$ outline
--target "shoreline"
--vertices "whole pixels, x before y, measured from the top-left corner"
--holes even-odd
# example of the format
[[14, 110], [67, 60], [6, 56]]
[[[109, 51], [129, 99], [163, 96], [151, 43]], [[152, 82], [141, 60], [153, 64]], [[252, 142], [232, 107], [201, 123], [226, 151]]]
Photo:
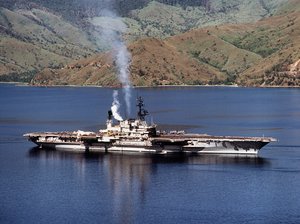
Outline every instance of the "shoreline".
[[[236, 84], [232, 85], [227, 85], [223, 84], [219, 85], [187, 85], [181, 84], [183, 85], [168, 85], [148, 86], [132, 86], [133, 90], [135, 88], [168, 88], [185, 87], [189, 88], [198, 87], [209, 87], [207, 88], [213, 87], [217, 87], [236, 88], [300, 88], [300, 86], [240, 86]], [[84, 87], [91, 88], [110, 88], [108, 89], [114, 88], [118, 89], [123, 87], [117, 86], [119, 87], [113, 86], [109, 86], [89, 85], [30, 85], [29, 83], [17, 82], [0, 82], [0, 85], [3, 84], [19, 86], [38, 87], [48, 88], [57, 87], [61, 88], [65, 87], [80, 88], [86, 88]]]

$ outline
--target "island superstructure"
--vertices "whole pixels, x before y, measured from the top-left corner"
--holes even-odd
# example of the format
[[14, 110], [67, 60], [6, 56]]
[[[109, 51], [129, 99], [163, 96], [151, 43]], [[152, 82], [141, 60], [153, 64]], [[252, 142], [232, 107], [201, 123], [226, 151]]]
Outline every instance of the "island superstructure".
[[276, 141], [276, 139], [269, 137], [249, 137], [227, 136], [215, 136], [204, 134], [187, 134], [183, 131], [171, 131], [173, 132], [157, 131], [157, 124], [148, 124], [145, 118], [148, 114], [148, 111], [144, 109], [144, 103], [142, 98], [138, 96], [137, 103], [137, 118], [122, 120], [114, 124], [112, 111], [108, 110], [108, 117], [106, 123], [106, 129], [99, 130], [99, 132], [76, 131], [72, 132], [37, 132], [24, 134], [25, 137], [36, 144], [42, 149], [67, 150], [77, 152], [121, 152], [156, 153], [160, 154], [177, 153], [216, 154], [257, 154], [262, 147], [271, 142]]

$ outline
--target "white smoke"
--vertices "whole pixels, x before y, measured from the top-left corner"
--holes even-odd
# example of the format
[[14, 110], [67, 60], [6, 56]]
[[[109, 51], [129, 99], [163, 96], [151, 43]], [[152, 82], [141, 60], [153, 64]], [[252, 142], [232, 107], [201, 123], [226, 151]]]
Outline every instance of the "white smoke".
[[118, 99], [118, 92], [119, 91], [115, 90], [113, 92], [113, 100], [111, 108], [112, 114], [115, 119], [119, 121], [123, 121], [123, 119], [121, 115], [119, 113], [120, 103]]
[[101, 17], [93, 18], [91, 21], [91, 23], [97, 26], [101, 31], [101, 35], [105, 43], [106, 44], [110, 44], [113, 51], [118, 72], [117, 76], [123, 87], [124, 99], [126, 106], [126, 115], [130, 115], [131, 109], [130, 105], [131, 97], [131, 89], [132, 85], [129, 76], [129, 67], [131, 59], [131, 55], [128, 50], [125, 43], [122, 38], [123, 34], [127, 32], [127, 27], [120, 17], [117, 16], [111, 11], [107, 9], [101, 12], [102, 16]]
[[120, 81], [122, 84], [124, 94], [124, 98], [126, 105], [126, 114], [129, 115], [130, 115], [130, 110], [131, 110], [130, 106], [131, 94], [131, 83], [129, 77], [129, 70], [130, 58], [130, 54], [127, 49], [125, 44], [122, 42], [121, 41], [119, 48], [118, 47], [119, 51], [118, 50], [116, 61], [119, 73], [118, 72], [118, 77]]

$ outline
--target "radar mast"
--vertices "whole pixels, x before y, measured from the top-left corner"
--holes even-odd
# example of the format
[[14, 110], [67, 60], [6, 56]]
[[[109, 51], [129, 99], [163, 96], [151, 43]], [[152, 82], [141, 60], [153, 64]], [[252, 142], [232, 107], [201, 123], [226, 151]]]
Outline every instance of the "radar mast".
[[138, 97], [137, 98], [137, 105], [138, 109], [137, 116], [139, 120], [144, 121], [145, 121], [145, 115], [146, 117], [149, 113], [148, 111], [144, 109], [144, 102], [142, 97], [140, 96]]

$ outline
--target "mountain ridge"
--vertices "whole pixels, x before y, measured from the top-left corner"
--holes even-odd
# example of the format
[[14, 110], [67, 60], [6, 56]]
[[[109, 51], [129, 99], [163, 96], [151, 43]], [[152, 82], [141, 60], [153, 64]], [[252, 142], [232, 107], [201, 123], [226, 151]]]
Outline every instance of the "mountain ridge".
[[[291, 42], [286, 35], [291, 35], [293, 39], [297, 39], [299, 21], [293, 18], [298, 16], [299, 6], [299, 0], [290, 0], [284, 4], [282, 0], [256, 0], [248, 4], [244, 0], [222, 2], [220, 1], [200, 1], [201, 4], [192, 7], [187, 4], [178, 5], [176, 1], [166, 1], [157, 2], [143, 1], [144, 7], [135, 6], [128, 13], [132, 16], [122, 20], [129, 26], [129, 31], [124, 37], [130, 43], [129, 47], [133, 53], [133, 63], [131, 67], [132, 76], [137, 80], [135, 85], [207, 84], [232, 83], [237, 83], [241, 85], [274, 85], [279, 83], [270, 77], [277, 76], [290, 71], [290, 66], [298, 60], [298, 43], [293, 40], [290, 49], [282, 50]], [[100, 44], [103, 43], [97, 29], [91, 22], [93, 18], [88, 19], [73, 6], [76, 2], [72, 3], [69, 7], [78, 14], [73, 23], [61, 16], [60, 11], [54, 12], [53, 7], [49, 9], [42, 4], [28, 2], [19, 0], [15, 0], [13, 4], [21, 2], [16, 9], [11, 2], [11, 9], [0, 7], [0, 81], [29, 81], [37, 74], [36, 78], [32, 83], [38, 84], [37, 80], [41, 80], [42, 74], [48, 71], [47, 79], [51, 78], [50, 71], [59, 74], [67, 67], [80, 63], [90, 57], [103, 57], [94, 55], [107, 49]], [[113, 77], [104, 79], [102, 84], [96, 77], [81, 81], [78, 85], [92, 85], [92, 80], [99, 85], [116, 84], [114, 64], [110, 63], [111, 69], [100, 71]], [[160, 58], [159, 52], [163, 52], [167, 49], [175, 55], [171, 59], [166, 52], [164, 57], [154, 65], [154, 60], [150, 55], [138, 53], [140, 48], [139, 43], [151, 52], [150, 42], [158, 52], [152, 52], [152, 56]], [[219, 25], [228, 22], [236, 23], [243, 21], [241, 18], [255, 22], [246, 24], [234, 25]], [[158, 72], [167, 74], [165, 79], [159, 80], [154, 74]], [[283, 24], [287, 27], [276, 28], [272, 20]], [[249, 9], [256, 9], [256, 14], [251, 14]], [[272, 14], [270, 19], [258, 20]], [[67, 84], [67, 81], [60, 77], [61, 83]], [[182, 61], [187, 65], [191, 68], [183, 68]], [[101, 18], [96, 12], [94, 19]], [[279, 40], [276, 45], [268, 44]], [[144, 80], [147, 73], [150, 80]], [[294, 48], [297, 52], [289, 55]], [[148, 36], [157, 38], [147, 40]], [[289, 78], [281, 84], [286, 85]], [[85, 68], [86, 72], [94, 73]], [[78, 17], [84, 18], [79, 22]], [[138, 63], [142, 59], [146, 62]], [[232, 29], [231, 34], [227, 29]], [[87, 6], [82, 10], [88, 10]], [[197, 68], [200, 74], [196, 74]], [[79, 73], [68, 69], [72, 72]]]
[[[300, 16], [299, 12], [292, 12], [294, 13], [281, 15], [259, 21], [255, 24], [237, 24], [208, 27], [194, 30], [162, 40], [151, 38], [143, 39], [132, 43], [128, 48], [132, 54], [132, 60], [130, 68], [131, 78], [135, 86], [179, 85], [236, 84], [244, 86], [299, 86], [300, 64], [296, 62], [300, 59], [299, 33], [300, 21]], [[113, 59], [109, 62], [102, 62], [100, 54], [98, 59], [96, 55], [91, 60], [87, 58], [84, 66], [81, 66], [79, 61], [75, 72], [72, 69], [67, 72], [59, 70], [52, 71], [66, 78], [68, 84], [70, 74], [79, 74], [89, 71], [94, 76], [93, 80], [97, 80], [97, 75], [102, 74], [108, 75], [113, 81], [107, 85], [104, 81], [102, 85], [107, 86], [119, 86], [118, 82], [116, 78]], [[42, 71], [32, 84], [43, 85], [62, 84], [60, 83], [55, 83], [50, 79], [43, 79], [43, 73]], [[108, 64], [110, 69], [106, 69], [99, 73], [95, 67], [89, 67], [88, 64], [98, 64]], [[94, 85], [90, 82], [78, 83], [72, 82], [69, 84], [82, 85]], [[277, 26], [279, 22], [282, 26]], [[278, 75], [285, 76], [279, 78]], [[101, 85], [100, 82], [95, 83]]]

